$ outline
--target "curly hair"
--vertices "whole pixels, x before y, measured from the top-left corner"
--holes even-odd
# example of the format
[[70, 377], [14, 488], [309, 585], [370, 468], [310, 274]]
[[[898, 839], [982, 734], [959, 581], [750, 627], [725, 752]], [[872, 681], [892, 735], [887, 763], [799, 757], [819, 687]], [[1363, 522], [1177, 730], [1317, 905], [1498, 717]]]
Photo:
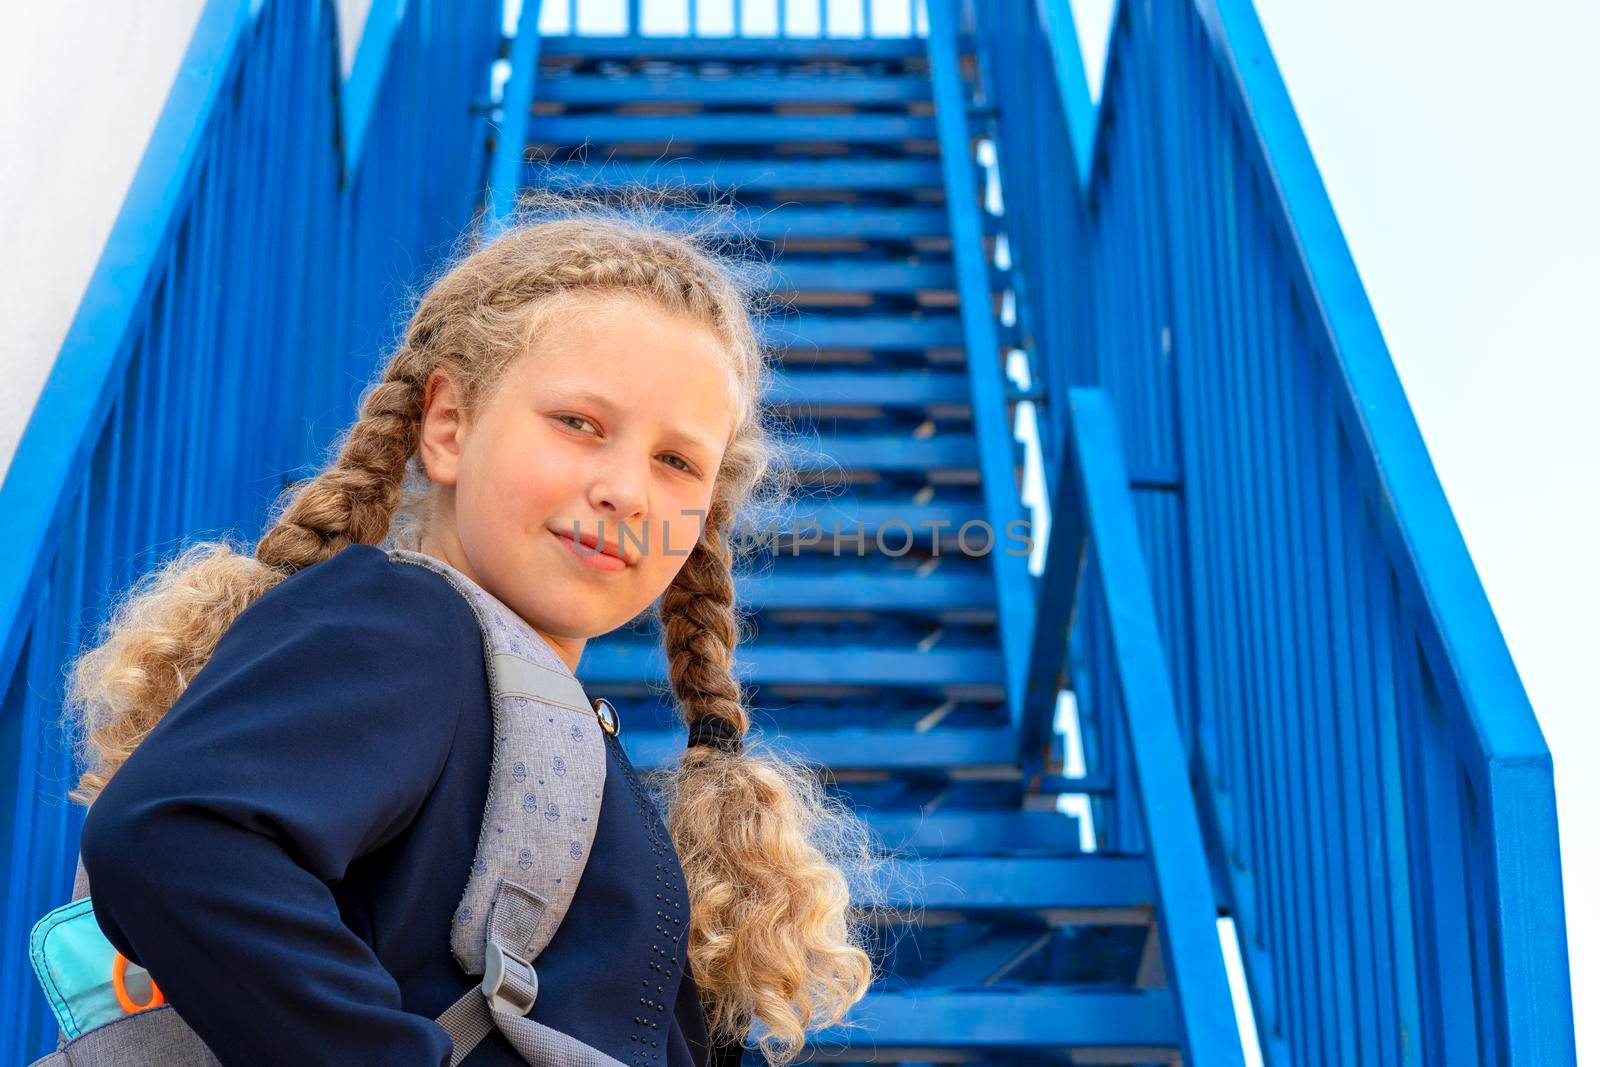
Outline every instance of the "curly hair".
[[[71, 798], [88, 805], [206, 663], [232, 620], [284, 577], [357, 544], [413, 547], [428, 524], [430, 485], [418, 454], [426, 381], [441, 367], [458, 383], [469, 414], [488, 400], [509, 366], [543, 331], [560, 328], [564, 297], [603, 294], [640, 298], [707, 324], [726, 350], [739, 401], [736, 427], [717, 476], [701, 539], [656, 604], [671, 688], [686, 724], [715, 716], [744, 738], [752, 726], [733, 667], [742, 624], [735, 603], [733, 518], [744, 506], [784, 496], [779, 444], [759, 402], [768, 371], [756, 324], [763, 289], [758, 260], [724, 254], [711, 237], [728, 232], [712, 203], [680, 213], [637, 186], [609, 199], [541, 189], [525, 195], [512, 224], [452, 256], [415, 304], [402, 339], [360, 402], [358, 419], [333, 443], [333, 458], [317, 475], [287, 489], [252, 552], [223, 540], [196, 543], [134, 584], [107, 620], [98, 644], [75, 660], [67, 700], [85, 770]], [[823, 788], [815, 772], [753, 738], [730, 752], [707, 744], [686, 748], [675, 766], [649, 776], [685, 872], [691, 908], [688, 954], [713, 1042], [742, 1041], [759, 1021], [759, 1048], [775, 1064], [794, 1059], [810, 1031], [839, 1024], [872, 983], [873, 964], [863, 945], [870, 935], [876, 869], [886, 861], [865, 823]], [[852, 908], [852, 889], [866, 903]]]

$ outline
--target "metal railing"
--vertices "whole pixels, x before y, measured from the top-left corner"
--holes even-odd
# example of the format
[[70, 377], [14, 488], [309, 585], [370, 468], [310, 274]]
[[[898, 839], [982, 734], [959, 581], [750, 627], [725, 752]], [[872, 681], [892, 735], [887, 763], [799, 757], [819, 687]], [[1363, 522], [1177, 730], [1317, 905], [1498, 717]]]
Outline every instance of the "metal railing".
[[5, 1062], [25, 1062], [53, 1047], [57, 1028], [26, 960], [29, 929], [38, 917], [68, 898], [83, 810], [65, 798], [77, 781], [70, 748], [58, 727], [65, 666], [100, 624], [110, 599], [184, 540], [221, 534], [255, 537], [278, 490], [319, 463], [325, 446], [353, 415], [356, 396], [388, 340], [400, 299], [469, 224], [486, 172], [480, 104], [501, 42], [499, 1], [379, 0], [372, 5], [350, 77], [341, 80], [335, 5], [212, 0], [205, 6], [143, 159], [0, 490], [9, 551], [0, 563], [0, 679], [4, 679], [0, 778], [11, 786], [4, 809], [6, 886], [0, 1002]]
[[[1227, 909], [1235, 916], [1264, 1054], [1271, 1064], [1555, 1064], [1575, 1059], [1550, 754], [1433, 468], [1262, 31], [1248, 0], [1169, 0], [1117, 6], [1100, 104], [1090, 106], [1069, 9], [1057, 0], [1029, 6], [977, 3], [979, 55], [995, 89], [1012, 248], [1029, 295], [1044, 424], [1056, 438], [1051, 484], [1067, 476], [1063, 398], [1075, 384], [1103, 387], [1118, 416], [1194, 785]], [[1075, 636], [1070, 657], [1091, 774], [1115, 783], [1094, 807], [1105, 847], [1145, 847], [1109, 702], [1094, 697], [1116, 670], [1105, 649]], [[1090, 586], [1078, 617], [1104, 610]], [[1053, 680], [1059, 657], [1029, 675]]]

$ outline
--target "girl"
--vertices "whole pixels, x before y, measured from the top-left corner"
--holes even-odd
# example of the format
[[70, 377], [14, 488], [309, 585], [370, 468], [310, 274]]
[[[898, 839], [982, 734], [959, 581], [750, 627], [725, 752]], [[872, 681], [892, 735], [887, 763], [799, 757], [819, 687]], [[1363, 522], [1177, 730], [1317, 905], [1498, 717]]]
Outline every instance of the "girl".
[[[755, 1021], [770, 1061], [792, 1060], [808, 1031], [839, 1023], [873, 977], [850, 902], [851, 877], [875, 863], [864, 825], [797, 765], [744, 750], [749, 721], [732, 668], [737, 639], [731, 519], [768, 478], [775, 447], [758, 404], [767, 370], [735, 264], [698, 239], [574, 197], [541, 193], [530, 202], [537, 214], [462, 258], [430, 287], [329, 467], [295, 491], [248, 556], [223, 543], [200, 543], [139, 583], [109, 621], [103, 642], [75, 663], [69, 692], [88, 768], [72, 798], [89, 805], [81, 847], [100, 927], [225, 1063], [448, 1064], [451, 1040], [433, 1019], [471, 985], [450, 956], [448, 932], [482, 819], [493, 740], [479, 630], [469, 605], [438, 572], [390, 559], [385, 547], [410, 548], [445, 561], [513, 609], [575, 670], [586, 643], [654, 607], [690, 744], [651, 800], [619, 745], [608, 744], [608, 770], [593, 849], [569, 912], [536, 964], [543, 989], [531, 1016], [629, 1064], [703, 1067], [720, 1045], [731, 1063]], [[495, 1032], [464, 1062], [485, 1065], [523, 1062]]]

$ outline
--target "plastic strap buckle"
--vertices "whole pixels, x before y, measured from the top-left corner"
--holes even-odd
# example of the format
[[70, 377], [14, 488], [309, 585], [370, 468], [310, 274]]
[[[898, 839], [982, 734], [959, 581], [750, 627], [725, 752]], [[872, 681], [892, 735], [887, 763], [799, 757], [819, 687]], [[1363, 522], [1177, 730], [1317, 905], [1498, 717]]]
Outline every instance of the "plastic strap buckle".
[[492, 1011], [506, 1011], [521, 1016], [527, 1016], [538, 995], [538, 977], [530, 962], [506, 950], [497, 941], [489, 940], [486, 947], [484, 977], [480, 987]]

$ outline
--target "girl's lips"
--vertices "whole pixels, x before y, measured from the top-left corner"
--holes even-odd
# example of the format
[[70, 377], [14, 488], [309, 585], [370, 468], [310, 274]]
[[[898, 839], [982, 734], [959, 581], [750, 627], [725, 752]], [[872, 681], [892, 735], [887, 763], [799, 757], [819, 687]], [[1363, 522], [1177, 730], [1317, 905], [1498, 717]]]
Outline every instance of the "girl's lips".
[[596, 549], [592, 549], [578, 544], [570, 536], [555, 531], [551, 531], [566, 547], [569, 553], [583, 564], [602, 571], [618, 571], [626, 569], [628, 565], [626, 561]]

